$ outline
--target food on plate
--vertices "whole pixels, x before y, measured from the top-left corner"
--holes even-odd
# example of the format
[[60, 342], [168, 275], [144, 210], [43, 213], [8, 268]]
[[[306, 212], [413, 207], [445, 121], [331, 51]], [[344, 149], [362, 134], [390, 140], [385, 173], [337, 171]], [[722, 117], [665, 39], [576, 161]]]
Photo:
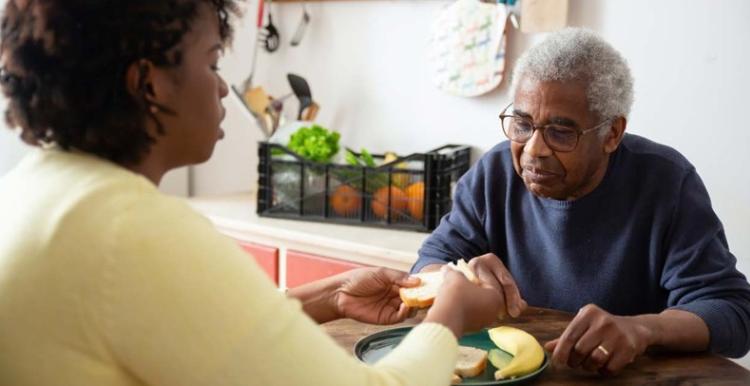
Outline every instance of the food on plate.
[[456, 385], [461, 383], [462, 382], [462, 378], [456, 374], [452, 374], [451, 385]]
[[488, 361], [497, 369], [501, 369], [506, 367], [510, 363], [513, 358], [512, 356], [506, 353], [499, 349], [490, 349], [488, 355]]
[[[495, 372], [495, 379], [498, 380], [522, 376], [530, 373], [538, 369], [542, 364], [544, 360], [544, 352], [542, 347], [536, 339], [531, 335], [523, 330], [507, 326], [501, 326], [488, 330], [489, 336], [493, 343], [506, 352], [513, 355], [513, 359], [506, 365]], [[494, 360], [494, 355], [489, 360]]]
[[482, 373], [486, 367], [488, 355], [487, 351], [478, 348], [465, 346], [459, 346], [458, 359], [454, 371], [454, 373], [462, 377], [474, 377]]
[[[443, 272], [439, 271], [434, 271], [415, 274], [414, 276], [420, 278], [420, 285], [416, 287], [406, 288], [401, 288], [399, 293], [402, 300], [408, 307], [423, 308], [431, 306], [443, 281]], [[463, 259], [460, 258], [457, 265], [448, 264], [448, 266], [464, 274], [467, 279], [475, 284], [479, 284], [479, 280]]]

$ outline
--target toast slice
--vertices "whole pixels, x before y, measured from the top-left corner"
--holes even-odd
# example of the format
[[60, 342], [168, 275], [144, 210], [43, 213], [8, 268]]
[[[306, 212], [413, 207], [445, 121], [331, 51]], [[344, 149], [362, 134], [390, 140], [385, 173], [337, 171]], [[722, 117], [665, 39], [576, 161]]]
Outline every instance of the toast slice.
[[[443, 273], [440, 271], [433, 271], [412, 275], [420, 279], [420, 286], [409, 288], [400, 288], [399, 293], [402, 300], [407, 306], [415, 308], [426, 308], [432, 305], [443, 280]], [[457, 265], [447, 264], [451, 268], [463, 273], [468, 280], [479, 285], [479, 280], [463, 259], [460, 258]]]
[[477, 348], [465, 346], [459, 346], [459, 354], [454, 373], [464, 378], [477, 376], [485, 370], [487, 364], [488, 352], [484, 350]]
[[455, 267], [459, 271], [464, 274], [465, 277], [470, 281], [476, 284], [480, 284], [480, 281], [468, 264], [465, 260], [459, 259]]
[[399, 293], [402, 300], [408, 307], [417, 308], [426, 308], [432, 305], [437, 294], [439, 288], [443, 280], [443, 272], [439, 271], [435, 271], [431, 272], [419, 273], [412, 276], [418, 277], [420, 280], [420, 286], [409, 288], [400, 288]]

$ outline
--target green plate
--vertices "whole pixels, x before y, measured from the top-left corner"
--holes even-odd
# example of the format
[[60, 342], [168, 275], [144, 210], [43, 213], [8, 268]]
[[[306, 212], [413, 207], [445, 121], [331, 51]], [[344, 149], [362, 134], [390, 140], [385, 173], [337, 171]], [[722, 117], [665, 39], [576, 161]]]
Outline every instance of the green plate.
[[[356, 344], [354, 349], [356, 357], [367, 364], [373, 364], [393, 350], [410, 331], [413, 327], [402, 327], [381, 331], [362, 338]], [[546, 351], [544, 361], [538, 369], [531, 373], [520, 377], [502, 380], [494, 380], [494, 374], [497, 369], [488, 361], [487, 366], [483, 373], [476, 377], [464, 378], [461, 385], [483, 386], [498, 385], [512, 385], [526, 382], [539, 376], [550, 364]], [[476, 347], [487, 351], [498, 348], [490, 339], [486, 329], [477, 333], [466, 335], [459, 340], [459, 345]], [[501, 350], [509, 359], [513, 356]]]

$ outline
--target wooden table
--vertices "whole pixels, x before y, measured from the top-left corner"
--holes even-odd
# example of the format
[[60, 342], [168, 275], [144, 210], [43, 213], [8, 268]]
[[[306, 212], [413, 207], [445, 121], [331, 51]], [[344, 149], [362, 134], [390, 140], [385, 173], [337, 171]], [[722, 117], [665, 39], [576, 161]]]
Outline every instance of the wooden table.
[[[750, 385], [750, 372], [741, 366], [725, 358], [707, 353], [696, 354], [650, 353], [640, 357], [617, 376], [605, 377], [581, 370], [549, 368], [531, 384], [538, 385], [583, 385], [604, 383], [618, 385]], [[530, 308], [520, 317], [503, 324], [521, 328], [535, 336], [542, 343], [559, 336], [572, 318], [572, 314], [546, 309]], [[354, 345], [359, 339], [375, 332], [394, 327], [413, 325], [419, 322], [424, 315], [420, 315], [395, 326], [379, 326], [365, 324], [350, 320], [340, 320], [324, 324], [323, 328], [344, 348], [353, 353]]]

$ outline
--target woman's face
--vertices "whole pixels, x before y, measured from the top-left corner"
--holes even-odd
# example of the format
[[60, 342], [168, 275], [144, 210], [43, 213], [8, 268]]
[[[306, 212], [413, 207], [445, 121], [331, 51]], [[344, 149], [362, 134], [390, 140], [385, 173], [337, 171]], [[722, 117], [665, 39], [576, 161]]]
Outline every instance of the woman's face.
[[224, 133], [220, 125], [226, 113], [221, 100], [228, 95], [228, 86], [218, 73], [217, 65], [223, 50], [216, 13], [210, 5], [201, 5], [198, 14], [189, 31], [185, 34], [179, 48], [183, 59], [178, 67], [155, 70], [161, 74], [154, 77], [155, 101], [173, 111], [175, 113], [157, 112], [157, 116], [164, 126], [166, 132], [164, 136], [156, 136], [159, 149], [163, 152], [171, 167], [200, 163], [209, 159], [217, 141], [223, 137]]

